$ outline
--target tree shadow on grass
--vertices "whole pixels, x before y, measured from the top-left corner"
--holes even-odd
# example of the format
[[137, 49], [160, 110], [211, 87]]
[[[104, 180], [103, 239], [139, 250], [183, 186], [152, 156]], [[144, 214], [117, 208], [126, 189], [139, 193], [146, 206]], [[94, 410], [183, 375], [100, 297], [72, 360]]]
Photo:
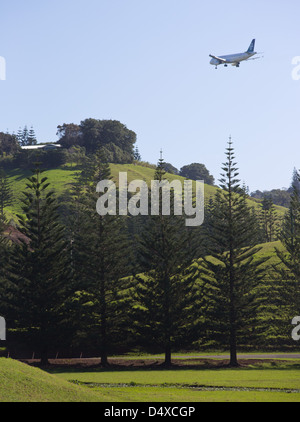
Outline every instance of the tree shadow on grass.
[[[201, 371], [206, 370], [223, 370], [221, 369], [236, 370], [300, 370], [300, 361], [292, 361], [269, 359], [240, 359], [238, 363], [238, 367], [234, 367], [230, 366], [230, 361], [226, 359], [174, 359], [171, 365], [165, 365], [163, 360], [139, 359], [108, 359], [108, 365], [101, 365], [100, 359], [59, 359], [53, 360], [49, 359], [49, 365], [41, 368], [52, 373], [71, 372], [111, 372], [124, 371], [128, 372], [135, 371], [171, 371], [197, 370]], [[23, 362], [33, 366], [41, 367], [39, 362], [30, 360], [24, 361]]]

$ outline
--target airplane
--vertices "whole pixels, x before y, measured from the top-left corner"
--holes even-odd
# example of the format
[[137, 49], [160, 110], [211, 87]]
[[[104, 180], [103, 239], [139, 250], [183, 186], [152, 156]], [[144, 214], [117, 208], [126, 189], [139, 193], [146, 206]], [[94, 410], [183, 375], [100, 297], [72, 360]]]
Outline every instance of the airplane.
[[239, 67], [241, 61], [251, 60], [255, 60], [261, 57], [254, 58], [250, 58], [253, 56], [259, 53], [255, 52], [254, 53], [255, 43], [255, 39], [253, 39], [247, 51], [243, 53], [239, 53], [235, 54], [220, 56], [209, 55], [212, 59], [210, 62], [211, 65], [215, 65], [215, 69], [217, 69], [217, 65], [218, 66], [222, 64], [226, 67], [230, 64], [233, 66]]

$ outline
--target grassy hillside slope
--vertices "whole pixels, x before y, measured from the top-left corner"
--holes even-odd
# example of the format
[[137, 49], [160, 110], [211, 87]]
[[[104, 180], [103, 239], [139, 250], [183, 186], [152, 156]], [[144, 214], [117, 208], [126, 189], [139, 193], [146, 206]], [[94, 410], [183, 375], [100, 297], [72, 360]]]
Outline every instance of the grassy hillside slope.
[[0, 402], [86, 402], [105, 401], [100, 394], [70, 383], [54, 375], [49, 374], [37, 368], [31, 367], [23, 363], [10, 359], [0, 358]]
[[266, 258], [270, 259], [264, 264], [269, 266], [271, 265], [280, 264], [281, 262], [278, 257], [276, 253], [275, 248], [283, 252], [284, 248], [283, 244], [279, 241], [275, 241], [273, 242], [265, 243], [257, 246], [261, 247], [261, 249], [257, 254], [259, 258]]
[[[21, 212], [21, 205], [22, 191], [24, 191], [26, 187], [27, 178], [31, 175], [31, 171], [26, 171], [19, 169], [15, 169], [7, 172], [8, 175], [12, 184], [14, 203], [11, 207], [8, 207], [7, 212], [9, 218], [15, 218], [15, 214]], [[51, 184], [51, 187], [56, 193], [59, 196], [69, 189], [74, 181], [78, 172], [76, 169], [66, 166], [62, 166], [62, 167], [45, 171], [44, 175], [48, 177]], [[111, 172], [114, 181], [118, 184], [119, 172], [127, 172], [128, 182], [135, 180], [145, 180], [149, 187], [154, 177], [155, 170], [151, 168], [133, 164], [111, 164]], [[215, 195], [217, 189], [215, 186], [205, 185], [205, 200], [207, 201], [211, 197]], [[180, 180], [183, 184], [184, 178], [176, 175], [166, 174], [167, 178], [170, 182], [175, 179]], [[284, 207], [276, 206], [276, 209], [279, 217], [283, 216], [286, 210]], [[257, 208], [259, 202], [256, 200], [249, 199], [249, 204]]]

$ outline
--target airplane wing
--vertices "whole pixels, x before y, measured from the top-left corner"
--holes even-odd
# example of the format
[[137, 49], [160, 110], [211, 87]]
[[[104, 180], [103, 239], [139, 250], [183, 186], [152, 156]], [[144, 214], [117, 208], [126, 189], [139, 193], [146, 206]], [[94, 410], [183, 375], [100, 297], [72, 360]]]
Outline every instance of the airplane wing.
[[210, 54], [209, 56], [217, 60], [221, 63], [226, 63], [226, 59], [221, 58]]
[[254, 60], [264, 58], [264, 56], [260, 56], [258, 57], [247, 59], [250, 60]]

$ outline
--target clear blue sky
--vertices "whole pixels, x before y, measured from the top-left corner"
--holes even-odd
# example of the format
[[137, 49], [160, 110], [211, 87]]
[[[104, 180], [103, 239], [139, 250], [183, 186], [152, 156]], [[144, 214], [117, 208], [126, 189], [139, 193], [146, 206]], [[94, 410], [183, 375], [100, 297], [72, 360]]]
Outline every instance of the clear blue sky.
[[[299, 0], [210, 0], [12, 0], [1, 3], [0, 54], [7, 61], [7, 80], [0, 82], [0, 131], [17, 132], [20, 127], [33, 125], [39, 142], [57, 141], [56, 127], [64, 123], [78, 123], [86, 118], [117, 119], [137, 133], [139, 150], [144, 160], [156, 163], [162, 147], [165, 159], [178, 168], [193, 162], [204, 163], [213, 175], [218, 179], [228, 137], [232, 135], [241, 179], [251, 190], [289, 187], [294, 166], [300, 168], [299, 140], [300, 136], [300, 82], [292, 79], [292, 58], [300, 55]], [[256, 52], [264, 51], [264, 59], [242, 63], [239, 69], [232, 67], [215, 69], [209, 63], [209, 53], [220, 55], [246, 51], [252, 38], [256, 38]]]

